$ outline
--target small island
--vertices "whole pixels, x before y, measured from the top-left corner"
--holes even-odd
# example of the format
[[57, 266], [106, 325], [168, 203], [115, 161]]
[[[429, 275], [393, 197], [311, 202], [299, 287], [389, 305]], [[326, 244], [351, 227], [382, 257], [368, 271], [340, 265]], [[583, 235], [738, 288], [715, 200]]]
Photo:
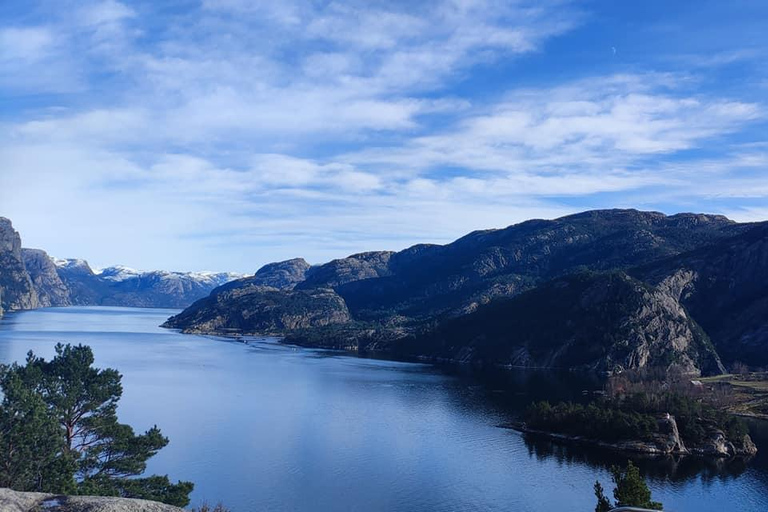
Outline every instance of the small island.
[[524, 421], [504, 426], [526, 433], [546, 437], [558, 441], [599, 446], [621, 451], [655, 455], [693, 455], [707, 457], [750, 457], [758, 452], [744, 421], [728, 411], [729, 396], [722, 393], [722, 389], [707, 388], [699, 380], [688, 380], [681, 375], [661, 380], [653, 379], [635, 372], [624, 372], [610, 378], [599, 398], [587, 404], [564, 402], [554, 404], [539, 402], [530, 405], [525, 412]]

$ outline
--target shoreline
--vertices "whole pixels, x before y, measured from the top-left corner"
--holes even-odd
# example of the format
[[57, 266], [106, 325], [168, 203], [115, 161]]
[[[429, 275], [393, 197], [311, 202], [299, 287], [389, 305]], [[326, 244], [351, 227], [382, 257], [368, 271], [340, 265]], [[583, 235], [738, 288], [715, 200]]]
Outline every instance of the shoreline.
[[603, 448], [616, 452], [654, 457], [681, 457], [688, 456], [696, 458], [721, 460], [734, 459], [750, 459], [755, 454], [742, 454], [738, 453], [728, 454], [717, 452], [705, 453], [702, 449], [696, 448], [689, 450], [681, 451], [677, 450], [667, 451], [661, 449], [656, 446], [644, 441], [624, 441], [612, 443], [584, 437], [545, 431], [529, 428], [523, 423], [518, 422], [496, 425], [500, 428], [517, 431], [522, 434], [545, 438], [560, 444]]

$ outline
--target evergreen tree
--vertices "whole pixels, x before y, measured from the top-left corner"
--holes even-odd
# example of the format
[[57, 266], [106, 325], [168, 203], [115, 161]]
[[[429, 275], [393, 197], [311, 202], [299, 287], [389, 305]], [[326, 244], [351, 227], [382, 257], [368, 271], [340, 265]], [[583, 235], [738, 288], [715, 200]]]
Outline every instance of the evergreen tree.
[[[2, 459], [12, 471], [0, 475], [12, 488], [42, 490], [60, 493], [71, 492], [76, 481], [78, 493], [153, 499], [178, 506], [187, 506], [193, 485], [188, 482], [171, 483], [167, 476], [136, 478], [146, 470], [146, 462], [169, 442], [156, 426], [137, 436], [130, 426], [118, 422], [117, 405], [122, 393], [121, 376], [115, 369], [95, 369], [93, 354], [89, 347], [57, 344], [55, 356], [50, 362], [28, 353], [26, 366], [14, 365], [4, 369], [0, 382], [5, 398], [0, 416]], [[19, 462], [18, 457], [35, 462]]]
[[651, 492], [636, 466], [630, 460], [625, 469], [615, 466], [611, 467], [612, 479], [617, 488], [613, 489], [617, 507], [627, 506], [658, 510], [663, 508], [662, 503], [651, 501]]
[[610, 500], [606, 497], [602, 486], [597, 480], [594, 485], [594, 491], [597, 501], [595, 512], [608, 512], [616, 507], [635, 507], [659, 511], [663, 509], [663, 504], [651, 500], [651, 492], [636, 466], [629, 460], [626, 468], [611, 466], [612, 480], [615, 485], [614, 491], [615, 505], [611, 504]]
[[597, 499], [597, 504], [595, 508], [595, 512], [609, 512], [613, 507], [610, 502], [610, 501], [605, 495], [604, 490], [601, 484], [597, 480], [594, 485], [594, 489], [595, 495]]
[[19, 367], [15, 364], [9, 372], [3, 373], [0, 383], [4, 395], [0, 410], [0, 487], [6, 487], [24, 491], [47, 492], [71, 492], [75, 489], [74, 472], [74, 462], [66, 453], [58, 424], [49, 413], [47, 406], [40, 395], [30, 390], [19, 374]]

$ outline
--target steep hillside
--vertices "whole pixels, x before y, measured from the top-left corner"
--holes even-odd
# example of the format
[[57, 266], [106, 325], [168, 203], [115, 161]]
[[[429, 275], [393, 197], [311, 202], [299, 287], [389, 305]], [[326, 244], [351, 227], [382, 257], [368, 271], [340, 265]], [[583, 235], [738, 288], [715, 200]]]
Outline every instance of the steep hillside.
[[531, 288], [542, 282], [579, 269], [602, 270], [626, 268], [684, 252], [739, 231], [742, 227], [721, 216], [690, 214], [667, 216], [661, 213], [630, 210], [606, 210], [587, 212], [550, 221], [532, 220], [503, 229], [474, 232], [446, 246], [417, 246], [392, 255], [388, 267], [389, 275], [383, 278], [355, 281], [336, 288], [355, 315], [365, 319], [379, 317], [383, 310], [407, 316], [436, 315], [446, 313], [453, 315], [467, 313], [497, 297], [510, 296]]
[[721, 356], [728, 363], [739, 361], [755, 366], [768, 366], [768, 223], [761, 223], [742, 233], [700, 249], [636, 269], [633, 274], [666, 291], [680, 301], [709, 335]]
[[170, 318], [162, 327], [182, 329], [185, 333], [204, 333], [277, 334], [292, 330], [347, 323], [351, 318], [344, 302], [333, 290], [325, 288], [321, 289], [283, 291], [270, 287], [249, 286], [247, 289], [239, 288], [219, 290], [207, 297], [198, 301], [178, 315]]
[[135, 307], [162, 307], [173, 308], [186, 307], [198, 299], [207, 295], [215, 288], [243, 276], [231, 273], [151, 271], [147, 272], [137, 271], [123, 266], [109, 267], [96, 272], [83, 260], [72, 259], [68, 260], [56, 260], [57, 272], [69, 290], [72, 304]]
[[563, 368], [581, 368], [605, 371], [618, 367], [636, 369], [651, 367], [669, 369], [676, 368], [687, 373], [722, 373], [724, 369], [705, 333], [687, 314], [684, 308], [672, 297], [620, 272], [578, 274], [562, 277], [510, 299], [500, 299], [470, 314], [444, 322], [436, 329], [425, 334], [399, 341], [392, 350], [398, 354], [460, 361], [481, 364]]
[[0, 216], [0, 314], [4, 311], [19, 309], [31, 309], [39, 306], [38, 297], [30, 277], [25, 268], [21, 247], [21, 239], [18, 232], [14, 231], [11, 220]]
[[[418, 332], [437, 321], [471, 313], [496, 298], [514, 296], [554, 278], [581, 270], [602, 271], [627, 268], [676, 255], [741, 232], [744, 227], [721, 216], [693, 214], [665, 215], [660, 213], [631, 210], [605, 210], [582, 213], [553, 220], [532, 220], [503, 229], [474, 232], [448, 245], [418, 245], [399, 252], [372, 252], [357, 254], [304, 270], [305, 279], [293, 285], [296, 291], [331, 289], [337, 294], [349, 314], [349, 321], [342, 327], [337, 320], [321, 327], [282, 330], [294, 342], [333, 347], [386, 347], [393, 339]], [[237, 318], [244, 300], [219, 293], [240, 289], [243, 294], [268, 283], [259, 276], [284, 263], [268, 265], [251, 278], [235, 281], [212, 293], [210, 300], [194, 304], [194, 315], [187, 311], [171, 319], [167, 325], [193, 332], [200, 330], [202, 321], [209, 332], [211, 318]], [[245, 332], [258, 332], [258, 322], [235, 323]], [[250, 308], [262, 293], [256, 289], [249, 302]]]
[[50, 256], [44, 251], [37, 249], [32, 249], [22, 248], [22, 254], [25, 268], [31, 280], [38, 297], [38, 307], [63, 306], [71, 305], [70, 296], [70, 291], [61, 279], [57, 271], [57, 268]]
[[[171, 272], [161, 271], [141, 272], [120, 266], [94, 271], [84, 259], [54, 260], [43, 250], [22, 248], [21, 237], [13, 228], [10, 220], [0, 217], [0, 316], [4, 311], [33, 309], [41, 307], [79, 305], [91, 305], [182, 308], [207, 295], [214, 289], [230, 281], [244, 277], [240, 274], [204, 272]], [[304, 278], [304, 270], [310, 266], [304, 262], [305, 267], [294, 281]], [[287, 274], [283, 279], [292, 279]]]

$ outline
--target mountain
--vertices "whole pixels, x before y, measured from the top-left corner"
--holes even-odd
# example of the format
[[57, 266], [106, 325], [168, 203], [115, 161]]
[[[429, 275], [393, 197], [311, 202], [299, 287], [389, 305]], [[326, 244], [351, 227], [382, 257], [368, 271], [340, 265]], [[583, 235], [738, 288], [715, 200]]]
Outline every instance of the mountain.
[[160, 307], [173, 308], [186, 307], [198, 299], [207, 295], [215, 288], [235, 279], [242, 278], [241, 274], [228, 273], [198, 272], [139, 271], [123, 266], [109, 267], [95, 271], [84, 260], [70, 259], [68, 260], [55, 260], [57, 271], [63, 282], [70, 291], [71, 303], [78, 305], [91, 305], [141, 307]]
[[675, 297], [690, 313], [708, 334], [723, 359], [729, 363], [740, 361], [749, 365], [763, 367], [768, 366], [768, 223], [760, 223], [744, 232], [699, 249], [635, 269], [633, 274]]
[[448, 320], [426, 334], [399, 341], [393, 350], [399, 354], [417, 356], [428, 354], [433, 358], [484, 364], [535, 367], [574, 368], [609, 371], [617, 367], [633, 369], [652, 367], [668, 370], [675, 368], [687, 373], [724, 373], [724, 368], [708, 337], [677, 301], [669, 295], [621, 272], [580, 273], [558, 278], [510, 299], [499, 299], [473, 313]]
[[[10, 220], [0, 217], [0, 317], [3, 311], [31, 309], [50, 306], [91, 305], [182, 308], [207, 295], [214, 289], [230, 281], [244, 277], [241, 273], [138, 271], [122, 266], [110, 267], [94, 271], [84, 259], [53, 259], [43, 250], [22, 248], [21, 236], [14, 230]], [[304, 279], [303, 270], [298, 277], [286, 274], [285, 280]]]
[[[448, 245], [418, 245], [399, 252], [373, 252], [357, 254], [303, 270], [305, 278], [290, 288], [264, 288], [266, 281], [253, 279], [271, 266], [266, 266], [252, 278], [230, 282], [163, 324], [186, 332], [280, 334], [290, 343], [497, 364], [605, 368], [615, 365], [630, 367], [677, 366], [691, 372], [720, 373], [723, 369], [716, 350], [712, 349], [706, 319], [699, 319], [705, 309], [659, 285], [677, 264], [697, 254], [708, 261], [713, 247], [728, 247], [728, 240], [766, 240], [753, 232], [755, 225], [739, 224], [719, 215], [687, 214], [668, 215], [634, 210], [597, 210], [550, 220], [531, 220], [507, 228], [473, 232]], [[314, 291], [329, 299], [317, 305], [296, 293]], [[303, 321], [283, 323], [273, 321], [282, 314], [299, 315]], [[758, 296], [767, 279], [759, 277], [757, 285], [743, 285]], [[519, 333], [503, 328], [504, 336], [494, 329], [513, 324]], [[759, 329], [751, 333], [762, 341], [768, 336]], [[712, 273], [729, 272], [725, 262]], [[641, 276], [634, 269], [647, 268]]]
[[19, 233], [15, 231], [10, 220], [0, 216], [0, 315], [5, 311], [17, 309], [31, 309], [39, 306], [38, 297], [31, 279], [25, 268], [21, 247], [21, 240]]
[[31, 280], [38, 297], [38, 307], [63, 306], [71, 305], [70, 296], [70, 291], [61, 279], [53, 260], [46, 252], [38, 249], [32, 249], [22, 248], [22, 255], [25, 268]]

